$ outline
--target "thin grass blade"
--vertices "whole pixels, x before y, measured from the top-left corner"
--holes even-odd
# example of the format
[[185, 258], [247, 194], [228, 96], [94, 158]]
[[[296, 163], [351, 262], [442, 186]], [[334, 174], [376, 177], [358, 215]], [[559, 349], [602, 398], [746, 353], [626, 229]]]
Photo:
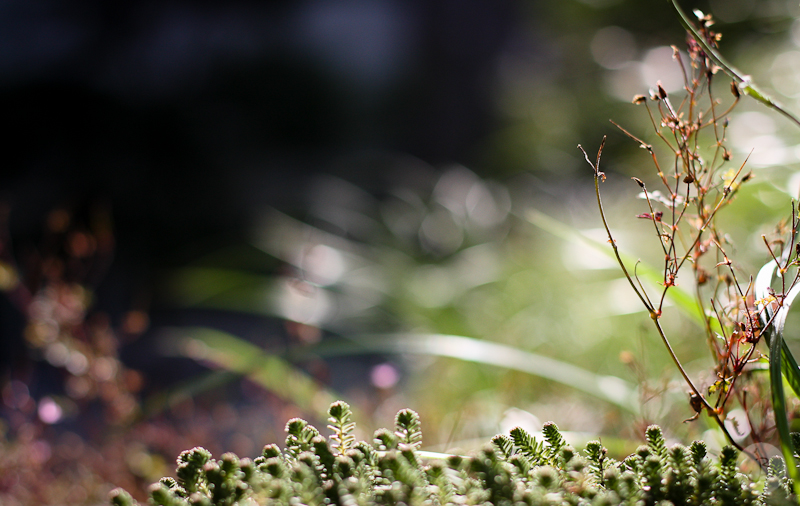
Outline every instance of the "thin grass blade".
[[755, 281], [754, 290], [763, 327], [771, 321], [771, 327], [766, 329], [765, 336], [770, 348], [769, 371], [774, 415], [788, 474], [792, 480], [795, 494], [800, 498], [800, 476], [796, 464], [787, 415], [786, 397], [783, 383], [785, 378], [797, 395], [800, 395], [800, 371], [794, 358], [783, 338], [783, 334], [787, 315], [794, 300], [800, 292], [800, 285], [794, 287], [784, 299], [776, 314], [770, 304], [770, 286], [778, 263], [772, 259], [759, 270]]
[[680, 18], [681, 22], [685, 29], [691, 33], [693, 37], [702, 48], [708, 57], [732, 79], [736, 82], [740, 89], [743, 93], [752, 97], [763, 104], [775, 110], [789, 119], [800, 127], [800, 120], [796, 116], [785, 109], [778, 103], [753, 83], [751, 77], [738, 70], [719, 54], [717, 50], [710, 46], [703, 36], [697, 29], [687, 15], [682, 9], [676, 0], [672, 0], [673, 5]]
[[261, 348], [228, 333], [205, 327], [171, 329], [165, 338], [171, 343], [171, 351], [217, 368], [221, 368], [245, 377], [308, 412], [318, 412], [343, 397], [317, 383], [313, 378], [281, 357], [264, 352]]
[[502, 344], [460, 336], [436, 334], [420, 334], [399, 333], [393, 334], [360, 335], [337, 341], [329, 341], [309, 351], [320, 356], [345, 355], [367, 353], [405, 353], [454, 358], [475, 363], [497, 366], [530, 374], [563, 384], [613, 404], [627, 411], [638, 414], [639, 408], [638, 389], [621, 378], [595, 374], [578, 366]]
[[[536, 210], [530, 210], [525, 215], [525, 219], [534, 225], [564, 240], [587, 246], [611, 258], [615, 260], [613, 251], [609, 248], [608, 243], [596, 240], [584, 234], [579, 230]], [[706, 316], [703, 312], [701, 307], [693, 295], [680, 287], [674, 286], [667, 293], [667, 299], [699, 325], [705, 327]], [[639, 261], [637, 269], [637, 273], [643, 278], [657, 286], [663, 282], [663, 272], [658, 270], [646, 263]], [[620, 252], [621, 257], [626, 264], [631, 265], [636, 264], [637, 259]], [[716, 331], [720, 328], [716, 317], [709, 317], [712, 328]]]
[[781, 356], [782, 332], [775, 327], [771, 337], [770, 352], [770, 366], [769, 370], [775, 423], [779, 433], [782, 453], [786, 464], [787, 473], [792, 480], [795, 494], [800, 498], [800, 478], [794, 457], [793, 448], [787, 415], [786, 399], [783, 384], [782, 364]]
[[[768, 345], [772, 347], [771, 340], [778, 331], [782, 337], [786, 319], [794, 300], [800, 292], [800, 285], [796, 285], [787, 295], [783, 302], [783, 308], [779, 311], [778, 315], [774, 315], [774, 311], [769, 303], [771, 281], [777, 266], [776, 261], [772, 260], [761, 268], [755, 280], [754, 291], [758, 304], [759, 314], [763, 328], [772, 320], [772, 329], [767, 331], [764, 335]], [[782, 359], [780, 363], [783, 374], [796, 396], [800, 397], [800, 368], [785, 340], [781, 338]]]

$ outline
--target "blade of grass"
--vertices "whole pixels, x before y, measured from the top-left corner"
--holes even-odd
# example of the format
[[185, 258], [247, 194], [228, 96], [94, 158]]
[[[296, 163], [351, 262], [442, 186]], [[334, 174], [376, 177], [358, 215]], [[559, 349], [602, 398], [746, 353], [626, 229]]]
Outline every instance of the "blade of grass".
[[[773, 319], [774, 313], [769, 303], [764, 302], [770, 297], [769, 290], [776, 266], [775, 261], [770, 261], [761, 268], [755, 280], [754, 291], [756, 299], [760, 301], [759, 306], [761, 322], [764, 327]], [[800, 369], [787, 343], [781, 338], [782, 359], [780, 363], [782, 371], [788, 383], [796, 395], [800, 398]], [[771, 340], [779, 324], [781, 336], [786, 317], [793, 301], [800, 292], [800, 285], [796, 285], [787, 295], [783, 302], [783, 309], [774, 319], [772, 328], [764, 334], [768, 345], [772, 346]]]
[[[330, 340], [316, 347], [303, 351], [302, 355], [328, 356], [355, 355], [369, 353], [395, 353], [428, 355], [454, 358], [475, 363], [502, 367], [530, 374], [566, 385], [617, 406], [634, 414], [639, 414], [638, 388], [615, 376], [598, 375], [574, 365], [505, 345], [459, 336], [432, 334], [384, 334], [380, 335], [362, 335], [339, 340]], [[168, 338], [173, 352], [244, 376], [305, 410], [310, 411], [329, 404], [341, 397], [321, 386], [285, 359], [266, 353], [256, 346], [231, 334], [208, 328], [170, 329]], [[290, 353], [290, 359], [302, 358], [300, 353]]]
[[800, 285], [794, 287], [785, 298], [775, 314], [769, 303], [771, 282], [778, 264], [775, 260], [770, 260], [759, 272], [755, 280], [754, 293], [759, 301], [760, 317], [764, 326], [771, 322], [770, 328], [766, 329], [765, 338], [770, 348], [769, 371], [774, 417], [781, 444], [781, 450], [785, 460], [788, 475], [792, 480], [795, 494], [800, 498], [800, 477], [794, 457], [794, 452], [787, 415], [786, 397], [783, 383], [785, 378], [797, 395], [800, 395], [800, 371], [794, 358], [783, 337], [786, 318], [794, 300], [800, 292]]
[[275, 277], [240, 270], [208, 267], [184, 267], [173, 272], [168, 281], [168, 295], [173, 303], [190, 307], [207, 307], [263, 314], [267, 313], [268, 303], [275, 297], [276, 285]]
[[261, 348], [228, 333], [205, 327], [170, 329], [164, 339], [171, 344], [172, 351], [203, 363], [241, 375], [290, 402], [307, 412], [316, 413], [323, 411], [331, 404], [342, 397], [319, 384], [310, 376], [281, 357], [264, 352]]
[[[306, 353], [321, 356], [350, 355], [368, 353], [407, 353], [447, 357], [515, 370], [552, 380], [606, 401], [635, 414], [639, 413], [638, 393], [636, 387], [617, 377], [598, 375], [574, 365], [505, 345], [459, 336], [420, 334], [387, 334], [383, 335], [363, 335], [336, 341], [329, 341], [310, 350]], [[171, 330], [169, 336], [174, 351], [184, 356], [242, 375], [308, 411], [328, 405], [340, 396], [323, 387], [283, 358], [269, 354], [249, 342], [224, 332], [203, 327]]]
[[[638, 413], [638, 399], [634, 388], [618, 378], [609, 376], [598, 376], [570, 364], [498, 344], [452, 335], [448, 345], [443, 339], [432, 339], [423, 347], [420, 342], [407, 336], [392, 343], [386, 339], [378, 340], [358, 339], [358, 345], [340, 346], [335, 351], [332, 345], [326, 344], [314, 353], [341, 354], [378, 352], [431, 354], [510, 368], [547, 378], [567, 385], [618, 405], [626, 410]], [[191, 268], [180, 271], [174, 283], [178, 302], [193, 306], [242, 311], [286, 317], [266, 295], [274, 290], [275, 281], [260, 275], [222, 269]], [[248, 343], [232, 336], [208, 329], [188, 329], [186, 335], [212, 349], [217, 365], [243, 374], [259, 367], [256, 362], [241, 362], [241, 356], [274, 362], [278, 357], [268, 356]], [[277, 377], [260, 378], [262, 384], [271, 390], [276, 386]], [[454, 339], [463, 339], [467, 346], [452, 345]], [[278, 368], [285, 369], [290, 366], [287, 362]], [[469, 355], [466, 350], [476, 350]]]
[[310, 350], [309, 353], [322, 356], [345, 355], [368, 353], [404, 353], [448, 357], [480, 364], [497, 366], [522, 372], [540, 377], [566, 385], [600, 399], [604, 400], [632, 413], [639, 414], [639, 401], [637, 388], [618, 377], [599, 375], [568, 363], [502, 344], [460, 336], [436, 334], [397, 333], [393, 334], [359, 335], [336, 341], [328, 341]]
[[[606, 243], [592, 238], [578, 230], [537, 210], [531, 209], [525, 215], [525, 219], [532, 224], [566, 241], [590, 247], [595, 250], [602, 253], [610, 258], [615, 260], [613, 252]], [[705, 326], [705, 316], [695, 297], [691, 294], [679, 287], [674, 286], [667, 292], [667, 297], [671, 302], [700, 326]], [[643, 262], [639, 262], [637, 272], [641, 277], [656, 285], [663, 282], [663, 272], [662, 272]], [[635, 264], [637, 260], [630, 256], [620, 252], [622, 259], [629, 264]], [[712, 330], [719, 331], [719, 325], [716, 317], [711, 317]]]
[[176, 270], [168, 280], [167, 293], [170, 303], [181, 307], [200, 308], [234, 312], [266, 317], [274, 317], [316, 326], [337, 333], [349, 320], [365, 319], [381, 311], [376, 301], [380, 295], [376, 295], [373, 288], [358, 286], [348, 290], [340, 287], [323, 287], [312, 284], [295, 283], [295, 278], [257, 274], [245, 271], [204, 267], [187, 267]]
[[682, 9], [676, 0], [671, 1], [685, 29], [691, 33], [693, 37], [702, 48], [708, 57], [732, 79], [736, 82], [739, 88], [744, 94], [752, 97], [763, 104], [775, 110], [799, 126], [800, 126], [800, 120], [796, 116], [785, 109], [778, 103], [754, 84], [751, 77], [737, 69], [721, 56], [717, 50], [710, 46], [702, 34], [701, 34], [687, 15]]
[[769, 370], [775, 423], [779, 433], [781, 449], [786, 465], [787, 472], [793, 483], [795, 495], [800, 497], [800, 478], [794, 456], [793, 448], [787, 415], [786, 396], [783, 388], [782, 359], [781, 361], [782, 328], [773, 327], [772, 340], [770, 347], [770, 366]]

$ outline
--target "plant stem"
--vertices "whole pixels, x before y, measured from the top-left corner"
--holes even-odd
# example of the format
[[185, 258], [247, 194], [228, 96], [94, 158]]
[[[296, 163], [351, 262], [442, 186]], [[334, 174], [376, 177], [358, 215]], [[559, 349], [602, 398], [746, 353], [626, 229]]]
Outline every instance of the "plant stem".
[[749, 76], [744, 74], [729, 63], [710, 45], [689, 19], [676, 0], [672, 0], [672, 4], [679, 15], [681, 22], [685, 29], [691, 33], [693, 37], [701, 47], [708, 57], [711, 60], [725, 72], [728, 76], [736, 82], [739, 88], [743, 93], [752, 97], [763, 104], [775, 110], [787, 118], [798, 126], [800, 126], [800, 120], [796, 116], [785, 109], [773, 99], [758, 88]]
[[744, 450], [732, 437], [725, 426], [718, 413], [697, 388], [686, 372], [674, 351], [659, 322], [660, 314], [646, 299], [646, 294], [638, 289], [627, 269], [620, 255], [606, 218], [600, 191], [600, 180], [605, 178], [605, 174], [599, 170], [599, 164], [606, 137], [604, 137], [597, 154], [597, 161], [593, 164], [582, 146], [577, 146], [583, 153], [586, 160], [594, 171], [594, 177], [596, 198], [602, 221], [610, 243], [613, 249], [615, 257], [627, 280], [647, 310], [672, 360], [691, 390], [700, 399], [708, 414], [712, 416], [731, 444], [741, 451]]

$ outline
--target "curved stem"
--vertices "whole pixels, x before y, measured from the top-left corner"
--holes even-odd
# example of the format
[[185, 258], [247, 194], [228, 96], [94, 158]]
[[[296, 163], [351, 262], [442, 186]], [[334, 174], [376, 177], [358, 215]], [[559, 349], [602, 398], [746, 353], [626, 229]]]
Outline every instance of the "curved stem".
[[764, 92], [753, 83], [751, 78], [734, 67], [726, 60], [711, 46], [697, 29], [686, 14], [682, 9], [676, 0], [672, 0], [673, 5], [680, 18], [680, 20], [685, 29], [691, 33], [694, 38], [706, 54], [706, 56], [725, 72], [728, 76], [736, 82], [739, 88], [743, 93], [752, 97], [763, 104], [775, 110], [787, 118], [798, 126], [800, 126], [800, 119], [790, 112]]
[[629, 273], [620, 255], [606, 218], [600, 191], [600, 180], [605, 178], [605, 174], [599, 170], [600, 159], [606, 138], [604, 137], [599, 149], [596, 162], [592, 163], [582, 146], [578, 144], [578, 148], [582, 151], [587, 162], [593, 168], [594, 176], [596, 197], [602, 221], [610, 243], [613, 249], [615, 257], [628, 282], [650, 314], [658, 333], [675, 365], [691, 390], [701, 401], [703, 405], [719, 426], [731, 444], [742, 452], [742, 447], [733, 439], [715, 409], [702, 394], [688, 375], [674, 351], [659, 322], [660, 312], [648, 302], [649, 298], [636, 285], [632, 277]]
[[603, 224], [614, 252], [615, 257], [631, 287], [651, 314], [654, 314], [654, 309], [648, 302], [645, 297], [637, 287], [622, 260], [606, 219], [600, 193], [599, 183], [601, 178], [605, 179], [605, 174], [599, 170], [599, 162], [603, 147], [605, 143], [606, 138], [605, 135], [598, 151], [597, 163], [592, 163], [589, 159], [587, 154], [579, 143], [578, 147], [583, 153], [586, 160], [594, 170], [595, 191], [598, 205]]

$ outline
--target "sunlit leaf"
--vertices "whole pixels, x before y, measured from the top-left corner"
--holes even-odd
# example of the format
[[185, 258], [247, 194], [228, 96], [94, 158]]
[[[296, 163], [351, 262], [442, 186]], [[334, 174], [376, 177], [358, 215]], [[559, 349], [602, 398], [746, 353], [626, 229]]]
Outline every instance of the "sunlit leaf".
[[397, 334], [361, 335], [339, 340], [326, 342], [311, 350], [315, 354], [323, 356], [356, 354], [363, 353], [401, 353], [429, 355], [454, 358], [480, 364], [497, 366], [522, 372], [540, 377], [566, 385], [634, 413], [639, 413], [639, 400], [637, 388], [618, 377], [599, 375], [571, 364], [502, 344], [460, 336], [436, 334], [397, 333]]
[[682, 9], [676, 0], [672, 0], [673, 5], [678, 14], [685, 29], [691, 33], [693, 37], [702, 48], [706, 55], [732, 79], [736, 82], [740, 91], [752, 97], [763, 104], [777, 111], [795, 123], [800, 126], [800, 120], [796, 116], [785, 109], [773, 99], [759, 88], [752, 80], [751, 76], [745, 74], [732, 65], [714, 48], [709, 45], [703, 36], [696, 28], [693, 23]]
[[800, 474], [797, 470], [787, 415], [786, 399], [783, 387], [783, 379], [781, 361], [781, 346], [783, 342], [781, 332], [773, 332], [770, 347], [770, 366], [769, 370], [775, 423], [779, 433], [782, 453], [786, 462], [786, 468], [789, 476], [794, 482], [795, 493], [798, 493]]
[[308, 412], [318, 412], [343, 397], [321, 385], [310, 376], [281, 357], [268, 353], [245, 340], [224, 332], [209, 328], [197, 327], [170, 330], [165, 337], [173, 352], [211, 366], [241, 375]]
[[172, 302], [181, 306], [196, 307], [208, 307], [264, 314], [268, 312], [266, 302], [272, 299], [275, 288], [274, 277], [261, 275], [241, 270], [205, 267], [184, 267], [172, 273], [168, 280], [168, 293]]
[[[762, 267], [756, 278], [754, 286], [755, 295], [759, 301], [756, 306], [761, 310], [760, 315], [763, 327], [772, 320], [772, 326], [764, 336], [770, 348], [772, 345], [771, 340], [776, 332], [780, 332], [782, 337], [787, 315], [793, 301], [800, 291], [800, 285], [796, 285], [789, 293], [784, 300], [780, 314], [775, 316], [769, 301], [775, 298], [768, 292], [776, 266], [775, 261], [771, 261]], [[787, 382], [798, 397], [800, 397], [800, 368], [785, 340], [781, 338], [782, 359], [780, 363]]]
[[[529, 210], [524, 216], [529, 222], [550, 233], [567, 241], [573, 242], [590, 247], [606, 255], [610, 258], [614, 259], [614, 252], [608, 244], [594, 239], [584, 234], [579, 230], [555, 219], [537, 210]], [[706, 318], [700, 305], [692, 294], [677, 286], [672, 286], [667, 293], [667, 298], [677, 307], [699, 325], [705, 326]], [[663, 272], [639, 260], [636, 272], [643, 278], [657, 286], [663, 282]], [[621, 259], [627, 264], [632, 265], [637, 263], [635, 258], [620, 252]], [[716, 317], [709, 317], [714, 331], [720, 329]], [[642, 306], [643, 311], [647, 310]]]
[[[800, 495], [800, 477], [795, 460], [787, 413], [786, 397], [783, 384], [785, 378], [797, 395], [800, 384], [800, 371], [794, 358], [783, 338], [783, 333], [788, 312], [795, 298], [800, 292], [800, 285], [796, 285], [786, 296], [781, 307], [774, 313], [769, 305], [763, 305], [762, 317], [764, 325], [772, 320], [770, 327], [765, 335], [768, 341], [770, 350], [769, 365], [769, 371], [775, 423], [780, 437], [781, 447], [789, 477], [793, 480], [795, 494]], [[763, 300], [767, 297], [772, 278], [777, 265], [776, 261], [769, 261], [760, 271], [756, 279], [755, 292], [757, 297]]]

